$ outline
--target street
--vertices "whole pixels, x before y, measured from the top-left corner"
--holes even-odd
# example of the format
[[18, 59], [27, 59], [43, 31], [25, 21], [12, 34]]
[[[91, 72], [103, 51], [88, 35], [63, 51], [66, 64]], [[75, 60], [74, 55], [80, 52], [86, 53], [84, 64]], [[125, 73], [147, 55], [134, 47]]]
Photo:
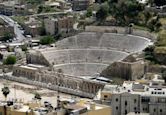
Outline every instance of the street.
[[9, 17], [8, 16], [0, 15], [1, 20], [2, 19], [11, 26], [14, 27], [14, 32], [16, 36], [16, 40], [14, 42], [14, 40], [11, 42], [15, 43], [19, 43], [24, 41], [25, 40], [26, 40], [25, 36], [23, 34], [22, 30], [18, 27], [19, 25], [13, 20]]

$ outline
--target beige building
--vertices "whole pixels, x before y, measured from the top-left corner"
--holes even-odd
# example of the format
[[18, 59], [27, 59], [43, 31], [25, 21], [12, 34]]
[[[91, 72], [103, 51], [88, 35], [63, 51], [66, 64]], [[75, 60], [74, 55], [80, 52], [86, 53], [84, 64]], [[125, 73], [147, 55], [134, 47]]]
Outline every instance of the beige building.
[[30, 17], [28, 21], [24, 22], [25, 26], [24, 24], [25, 32], [27, 34], [29, 34], [33, 36], [36, 36], [40, 34], [40, 29], [42, 24], [41, 23], [41, 22], [36, 19], [32, 17]]
[[67, 115], [112, 115], [112, 110], [110, 106], [107, 106], [102, 104], [98, 104], [94, 102], [90, 102], [82, 100], [78, 101], [80, 102], [73, 103], [75, 104], [70, 103], [66, 105], [64, 105], [65, 110], [68, 110], [66, 111]]
[[91, 5], [94, 3], [94, 0], [71, 0], [72, 5], [72, 9], [75, 11], [78, 11], [85, 10]]
[[[125, 81], [122, 86], [109, 86], [109, 89], [105, 86], [104, 90], [101, 92], [101, 99], [103, 102], [107, 102], [107, 104], [110, 104], [112, 108], [112, 115], [124, 115], [128, 114], [131, 115], [135, 115], [134, 113], [138, 113], [136, 115], [139, 115], [140, 112], [141, 114], [140, 115], [148, 114], [151, 115], [165, 115], [166, 113], [166, 88], [164, 84], [155, 82], [147, 82], [142, 84], [140, 81], [140, 83], [132, 81]], [[108, 89], [107, 92], [105, 90]]]
[[73, 16], [66, 16], [68, 17], [56, 18], [48, 18], [44, 20], [46, 33], [52, 35], [54, 35], [58, 33], [68, 33], [72, 31], [73, 30], [73, 26], [74, 22]]
[[36, 115], [43, 114], [42, 110], [47, 110], [47, 108], [41, 107], [40, 103], [35, 101], [34, 102], [30, 102], [26, 103], [20, 102], [6, 101], [8, 102], [1, 102], [0, 105], [0, 115]]
[[3, 1], [5, 2], [0, 2], [0, 13], [2, 14], [11, 16], [12, 15], [24, 15], [28, 13], [28, 11], [25, 5], [19, 4], [22, 2], [19, 2], [15, 1], [17, 2], [13, 1]]

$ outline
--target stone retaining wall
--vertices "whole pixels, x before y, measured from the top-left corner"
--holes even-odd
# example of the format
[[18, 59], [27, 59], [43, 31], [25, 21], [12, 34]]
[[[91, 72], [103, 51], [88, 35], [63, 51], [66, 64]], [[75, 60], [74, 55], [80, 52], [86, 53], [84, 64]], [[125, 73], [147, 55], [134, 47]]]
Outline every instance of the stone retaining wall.
[[[127, 34], [128, 32], [128, 28], [126, 27], [110, 26], [86, 26], [85, 29], [85, 31], [94, 32], [109, 32], [114, 33]], [[134, 35], [144, 37], [151, 39], [152, 41], [156, 40], [157, 36], [156, 35], [151, 33], [147, 31], [136, 29], [132, 29], [131, 33], [129, 34]]]

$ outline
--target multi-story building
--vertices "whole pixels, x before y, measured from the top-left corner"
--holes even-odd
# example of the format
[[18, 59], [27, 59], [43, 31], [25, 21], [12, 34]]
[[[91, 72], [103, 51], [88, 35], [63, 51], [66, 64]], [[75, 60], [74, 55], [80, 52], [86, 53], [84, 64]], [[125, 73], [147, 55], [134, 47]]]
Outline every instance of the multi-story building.
[[108, 93], [106, 94], [101, 94], [104, 96], [102, 96], [104, 100], [110, 100], [112, 108], [112, 115], [125, 115], [131, 112], [138, 113], [148, 113], [151, 115], [165, 115], [166, 113], [166, 88], [163, 84], [159, 83], [151, 83], [148, 85], [144, 85], [139, 83], [131, 82], [123, 82], [125, 83], [121, 86], [123, 87], [117, 87], [110, 91], [110, 95], [111, 95], [108, 99]]
[[24, 22], [23, 28], [25, 29], [25, 33], [28, 34], [33, 35], [31, 36], [36, 36], [40, 34], [40, 30], [42, 25], [42, 23], [34, 18], [32, 18], [30, 17], [28, 21]]
[[39, 115], [48, 114], [52, 115], [54, 114], [49, 114], [52, 112], [48, 112], [47, 108], [40, 107], [40, 103], [32, 102], [31, 102], [27, 104], [26, 104], [22, 102], [18, 102], [9, 101], [5, 102], [1, 102], [0, 105], [0, 115]]
[[46, 33], [52, 35], [59, 33], [68, 33], [72, 31], [73, 30], [73, 26], [74, 22], [73, 16], [66, 16], [68, 17], [58, 18], [48, 18], [44, 20]]
[[1, 3], [0, 1], [0, 14], [12, 16], [10, 15], [24, 15], [28, 13], [28, 11], [26, 7], [26, 5], [19, 4], [21, 3], [19, 1], [18, 3], [14, 1], [6, 1]]
[[88, 0], [72, 0], [72, 10], [77, 11], [85, 10], [89, 7], [90, 3], [90, 1]]
[[4, 3], [0, 3], [0, 14], [9, 15], [10, 16], [14, 14], [14, 9], [13, 11], [14, 7], [14, 3], [10, 2], [2, 2]]
[[[78, 101], [80, 102], [74, 102], [66, 104], [65, 108], [66, 114], [67, 115], [112, 115], [111, 112], [111, 107], [106, 105], [94, 103], [95, 102], [90, 102], [83, 100]], [[64, 115], [63, 113], [62, 115]]]

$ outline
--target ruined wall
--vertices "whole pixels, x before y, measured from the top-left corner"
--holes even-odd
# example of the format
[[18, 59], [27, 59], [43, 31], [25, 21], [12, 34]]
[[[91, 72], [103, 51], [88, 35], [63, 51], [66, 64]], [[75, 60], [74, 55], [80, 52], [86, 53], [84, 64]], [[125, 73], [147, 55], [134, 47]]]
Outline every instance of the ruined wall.
[[30, 52], [28, 53], [27, 53], [26, 57], [28, 65], [29, 63], [32, 64], [37, 64], [49, 66], [50, 65], [48, 61], [45, 59], [41, 53], [36, 51], [35, 53]]
[[127, 80], [131, 79], [131, 74], [132, 76], [131, 69], [131, 65], [126, 63], [125, 64], [121, 62], [115, 62], [112, 64], [101, 73], [102, 76], [106, 77], [111, 79], [111, 77], [118, 77], [123, 78]]
[[[13, 76], [10, 76], [11, 79], [16, 80], [23, 80], [24, 78], [23, 84], [25, 81], [25, 83], [29, 81], [39, 82], [39, 84], [47, 84], [49, 88], [50, 87], [51, 87], [55, 90], [58, 90], [58, 86], [64, 90], [60, 90], [61, 92], [78, 95], [80, 96], [87, 97], [91, 98], [94, 97], [99, 90], [100, 89], [104, 88], [104, 84], [102, 83], [97, 82], [83, 79], [76, 76], [73, 76], [65, 75], [62, 73], [57, 73], [56, 71], [52, 70], [50, 70], [50, 71], [45, 68], [37, 69], [32, 68], [28, 68], [17, 66], [16, 66], [13, 71]], [[78, 92], [84, 93], [82, 95], [78, 94]]]
[[114, 77], [118, 77], [123, 78], [127, 80], [134, 80], [138, 78], [141, 78], [144, 74], [144, 69], [145, 65], [141, 62], [143, 61], [133, 62], [126, 62], [118, 61], [120, 62], [115, 62], [107, 68], [100, 74], [103, 76], [104, 76], [108, 78], [109, 76], [109, 78]]
[[19, 77], [25, 77], [32, 80], [35, 80], [36, 72], [36, 70], [32, 69], [25, 68], [18, 66], [14, 66], [13, 69], [13, 75]]
[[143, 76], [145, 72], [145, 63], [141, 61], [137, 61], [139, 62], [135, 62], [131, 64], [132, 75], [131, 76], [133, 80], [143, 77]]

